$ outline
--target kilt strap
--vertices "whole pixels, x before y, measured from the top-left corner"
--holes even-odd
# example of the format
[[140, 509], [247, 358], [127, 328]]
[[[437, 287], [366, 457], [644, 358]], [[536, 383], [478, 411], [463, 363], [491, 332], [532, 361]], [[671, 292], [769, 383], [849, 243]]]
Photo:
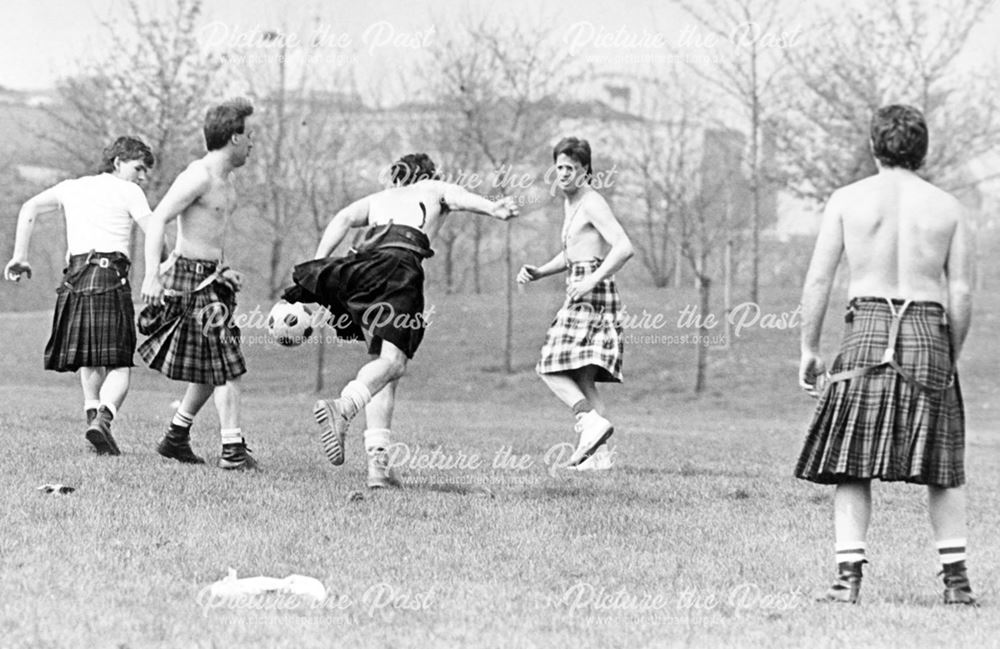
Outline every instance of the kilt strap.
[[[81, 293], [85, 291], [91, 295], [98, 295], [118, 290], [127, 285], [127, 274], [130, 262], [126, 256], [119, 252], [105, 253], [99, 253], [92, 249], [89, 253], [70, 256], [70, 268], [83, 257], [83, 265], [70, 274], [66, 275], [63, 280], [63, 287], [71, 293]], [[81, 289], [75, 286], [92, 265], [102, 269], [113, 271], [118, 277], [118, 283], [101, 289]]]
[[948, 372], [948, 383], [942, 387], [932, 387], [918, 380], [897, 362], [895, 356], [895, 349], [899, 334], [902, 319], [905, 312], [913, 300], [905, 300], [898, 311], [891, 300], [885, 299], [892, 314], [892, 319], [887, 346], [879, 363], [834, 373], [828, 376], [828, 385], [841, 381], [847, 381], [866, 376], [884, 367], [889, 367], [915, 389], [914, 396], [919, 392], [933, 393], [946, 391], [954, 387], [956, 374], [954, 363]]

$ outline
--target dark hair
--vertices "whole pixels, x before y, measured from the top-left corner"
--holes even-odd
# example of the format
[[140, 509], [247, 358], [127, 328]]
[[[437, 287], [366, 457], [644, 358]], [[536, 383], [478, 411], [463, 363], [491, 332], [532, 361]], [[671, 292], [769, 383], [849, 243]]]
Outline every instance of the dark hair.
[[393, 183], [403, 186], [412, 184], [422, 180], [439, 178], [434, 162], [426, 153], [414, 153], [405, 155], [391, 165], [390, 176]]
[[586, 172], [586, 177], [589, 179], [593, 174], [591, 162], [591, 149], [588, 140], [573, 137], [565, 137], [556, 144], [553, 150], [553, 163], [557, 160], [558, 156], [563, 154], [571, 158], [585, 168]]
[[246, 117], [253, 114], [254, 108], [248, 99], [240, 97], [228, 100], [209, 109], [206, 113], [204, 128], [204, 134], [207, 151], [212, 151], [225, 147], [233, 135], [244, 133]]
[[902, 105], [890, 105], [877, 109], [871, 121], [870, 134], [874, 156], [886, 167], [899, 167], [915, 171], [923, 164], [928, 146], [928, 134], [926, 122], [921, 112], [912, 106]]
[[99, 173], [110, 173], [114, 171], [114, 162], [116, 158], [122, 161], [142, 160], [148, 169], [155, 165], [155, 159], [150, 148], [140, 139], [129, 136], [120, 136], [114, 142], [103, 150]]

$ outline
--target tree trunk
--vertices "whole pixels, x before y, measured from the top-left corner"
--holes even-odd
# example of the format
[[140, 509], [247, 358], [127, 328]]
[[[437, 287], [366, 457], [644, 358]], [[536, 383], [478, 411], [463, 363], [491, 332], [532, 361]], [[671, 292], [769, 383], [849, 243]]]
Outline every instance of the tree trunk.
[[504, 223], [505, 230], [504, 249], [505, 273], [505, 286], [506, 310], [504, 362], [504, 371], [509, 374], [513, 372], [513, 364], [512, 360], [513, 350], [513, 290], [514, 282], [511, 233], [511, 222]]
[[325, 387], [325, 343], [326, 327], [320, 326], [316, 332], [319, 339], [317, 347], [317, 358], [315, 380], [315, 385], [314, 389], [317, 394], [321, 393]]
[[751, 234], [752, 238], [751, 249], [751, 302], [759, 303], [760, 220], [760, 169], [759, 152], [760, 110], [757, 80], [757, 53], [755, 45], [751, 50], [751, 154], [751, 197], [752, 201]]
[[705, 341], [712, 331], [705, 326], [706, 320], [709, 313], [709, 303], [711, 279], [700, 272], [698, 276], [699, 308], [700, 325], [698, 331], [702, 338], [696, 346], [696, 380], [694, 390], [696, 394], [700, 394], [707, 388], [707, 362], [708, 346], [701, 341]]
[[481, 277], [481, 248], [483, 232], [480, 219], [475, 219], [473, 227], [473, 247], [472, 262], [474, 293], [479, 296], [482, 292]]

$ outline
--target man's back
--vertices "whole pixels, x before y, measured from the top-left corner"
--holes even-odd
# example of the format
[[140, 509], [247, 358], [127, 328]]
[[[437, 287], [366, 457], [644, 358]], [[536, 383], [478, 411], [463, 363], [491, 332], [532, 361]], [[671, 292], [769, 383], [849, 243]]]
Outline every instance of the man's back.
[[955, 198], [906, 170], [891, 170], [862, 180], [839, 190], [833, 199], [842, 218], [845, 253], [850, 271], [850, 297], [874, 296], [948, 303], [944, 278], [951, 241], [962, 214], [961, 207]]

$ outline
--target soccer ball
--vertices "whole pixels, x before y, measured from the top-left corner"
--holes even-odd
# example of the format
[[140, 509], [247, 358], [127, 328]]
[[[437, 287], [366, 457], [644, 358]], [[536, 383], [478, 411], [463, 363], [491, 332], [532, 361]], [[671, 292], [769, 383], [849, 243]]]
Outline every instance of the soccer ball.
[[267, 322], [268, 333], [281, 345], [288, 347], [298, 346], [313, 334], [312, 317], [312, 311], [300, 303], [290, 303], [282, 300], [275, 304], [268, 315]]

